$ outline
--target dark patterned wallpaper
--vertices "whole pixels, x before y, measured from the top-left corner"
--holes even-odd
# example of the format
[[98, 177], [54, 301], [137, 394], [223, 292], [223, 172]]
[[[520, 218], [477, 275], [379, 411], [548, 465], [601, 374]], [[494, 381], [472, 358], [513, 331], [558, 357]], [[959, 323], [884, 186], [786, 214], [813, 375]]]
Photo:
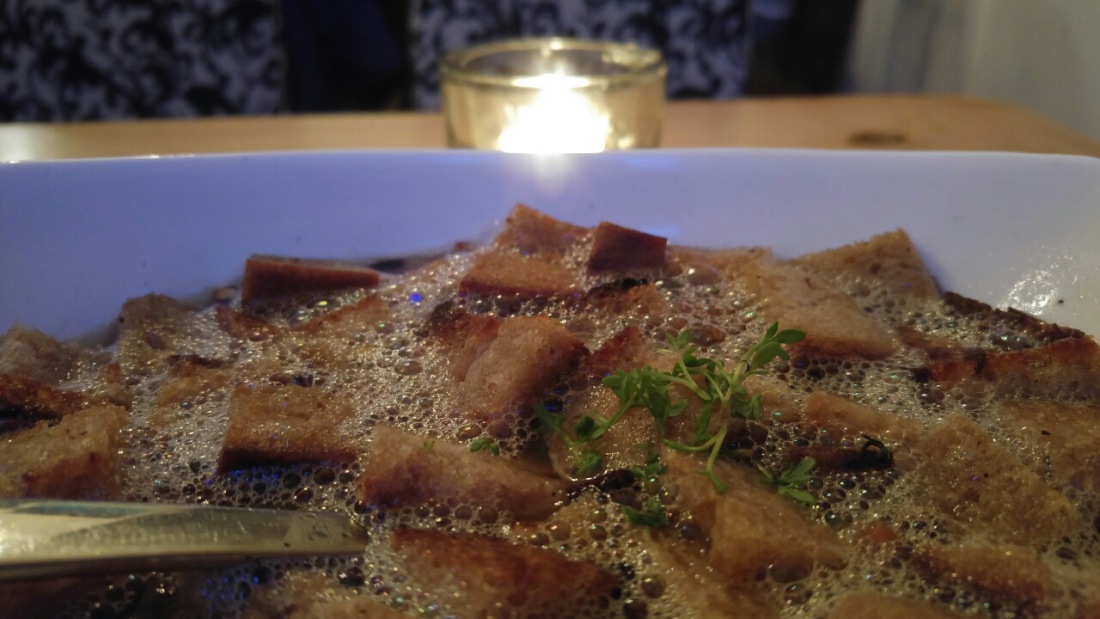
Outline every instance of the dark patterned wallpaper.
[[283, 106], [283, 63], [279, 37], [278, 0], [0, 0], [0, 121], [76, 120], [278, 112]]
[[411, 0], [411, 42], [414, 82], [413, 102], [418, 108], [437, 109], [440, 103], [438, 61], [447, 52], [494, 39], [523, 36], [564, 36], [595, 39], [609, 39], [638, 42], [662, 51], [668, 64], [667, 92], [670, 98], [695, 97], [734, 97], [740, 95], [748, 70], [751, 49], [748, 0], [576, 0], [569, 2], [550, 0]]

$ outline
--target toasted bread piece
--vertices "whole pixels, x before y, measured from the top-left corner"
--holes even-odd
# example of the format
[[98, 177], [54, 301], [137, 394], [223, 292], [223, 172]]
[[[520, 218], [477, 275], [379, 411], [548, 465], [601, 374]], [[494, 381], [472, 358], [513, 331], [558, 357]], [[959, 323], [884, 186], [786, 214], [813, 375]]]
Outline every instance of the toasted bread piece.
[[264, 385], [240, 384], [231, 392], [228, 405], [228, 424], [220, 456], [220, 467], [225, 470], [260, 464], [302, 463], [352, 460], [357, 452], [357, 444], [339, 427], [355, 413], [350, 402], [320, 388], [291, 385]]
[[669, 246], [666, 253], [668, 262], [677, 265], [690, 281], [702, 284], [708, 284], [739, 279], [745, 272], [745, 268], [757, 263], [775, 261], [771, 248], [763, 247], [729, 248], [717, 249], [677, 246]]
[[[604, 472], [627, 468], [644, 463], [660, 440], [651, 417], [640, 409], [635, 409], [629, 412], [597, 439], [586, 443], [579, 449], [571, 449], [562, 437], [556, 433], [547, 433], [546, 440], [550, 457], [554, 468], [562, 477], [570, 479], [590, 479]], [[584, 415], [608, 419], [615, 414], [620, 404], [616, 395], [609, 389], [601, 385], [588, 388], [576, 395], [570, 405], [562, 412], [563, 418], [561, 426], [571, 439], [575, 438], [575, 427]], [[578, 459], [587, 454], [596, 454], [599, 458], [598, 466], [580, 466]]]
[[958, 619], [962, 616], [921, 602], [899, 598], [876, 592], [860, 591], [846, 594], [840, 597], [827, 616], [827, 619]]
[[990, 325], [999, 325], [1006, 328], [1023, 332], [1041, 343], [1050, 343], [1065, 339], [1079, 339], [1087, 336], [1081, 331], [1041, 320], [1014, 308], [998, 309], [980, 301], [952, 292], [946, 292], [943, 297], [944, 303], [957, 314]]
[[17, 427], [27, 425], [41, 419], [58, 419], [79, 411], [95, 403], [84, 393], [63, 390], [23, 376], [0, 374], [0, 431], [5, 430], [4, 426]]
[[181, 353], [189, 341], [199, 333], [195, 308], [165, 295], [150, 294], [127, 300], [123, 305], [118, 319], [119, 330], [117, 359], [128, 373], [153, 373], [164, 369], [168, 358]]
[[930, 365], [917, 373], [919, 378], [953, 386], [967, 380], [992, 384], [994, 392], [999, 396], [1017, 399], [1033, 398], [1095, 401], [1100, 395], [1100, 348], [1092, 338], [1087, 336], [1081, 338], [1061, 339], [1040, 347], [1008, 351], [976, 350], [943, 351], [930, 357]]
[[585, 609], [597, 609], [609, 602], [620, 582], [615, 576], [591, 563], [567, 559], [553, 550], [513, 544], [506, 541], [479, 535], [455, 534], [435, 530], [398, 529], [393, 532], [393, 546], [411, 579], [431, 586], [431, 590], [450, 592], [438, 602], [447, 608], [448, 614], [459, 617], [519, 616], [533, 618], [548, 618], [585, 615]]
[[822, 390], [815, 390], [808, 395], [805, 401], [804, 417], [838, 438], [845, 436], [857, 436], [866, 435], [887, 443], [916, 440], [922, 431], [921, 423], [877, 410], [871, 407]]
[[187, 357], [174, 364], [170, 369], [166, 378], [159, 386], [153, 399], [155, 407], [148, 421], [154, 427], [163, 428], [174, 422], [178, 414], [188, 409], [199, 400], [206, 398], [227, 387], [234, 379], [233, 371], [222, 364], [195, 357]]
[[535, 397], [551, 387], [569, 370], [576, 366], [585, 352], [584, 345], [559, 323], [542, 316], [514, 316], [502, 321], [497, 336], [469, 366], [464, 379], [458, 386], [458, 398], [470, 416], [477, 419], [486, 420], [528, 408]]
[[267, 320], [248, 311], [238, 310], [225, 305], [218, 305], [214, 311], [216, 324], [222, 331], [231, 337], [241, 340], [246, 340], [256, 342], [267, 340], [278, 334], [279, 330], [277, 326]]
[[1017, 401], [1004, 401], [994, 405], [1001, 428], [1011, 436], [1036, 449], [1034, 460], [1029, 463], [1036, 474], [1042, 476], [1064, 493], [1071, 491], [1100, 491], [1100, 452], [1097, 448], [1100, 443], [1100, 409], [1095, 405], [1032, 399]]
[[378, 324], [392, 318], [392, 311], [378, 295], [369, 295], [356, 302], [339, 308], [305, 323], [292, 331], [301, 339], [297, 354], [304, 360], [326, 368], [350, 368], [359, 366], [371, 345], [364, 342], [364, 334], [373, 332]]
[[447, 358], [449, 373], [453, 380], [463, 381], [471, 365], [498, 336], [501, 320], [494, 316], [469, 313], [447, 304], [434, 309], [428, 327], [431, 338], [440, 345], [442, 354]]
[[934, 299], [941, 296], [937, 285], [907, 233], [901, 229], [877, 235], [868, 240], [802, 256], [790, 261], [827, 279], [846, 278], [858, 278], [867, 283], [871, 282], [898, 295]]
[[629, 273], [643, 271], [655, 271], [664, 268], [666, 259], [667, 238], [661, 237], [607, 222], [602, 222], [595, 228], [593, 244], [587, 264], [587, 271], [589, 275], [602, 274]]
[[462, 504], [506, 510], [521, 520], [539, 519], [548, 516], [565, 497], [566, 485], [559, 479], [542, 476], [523, 469], [511, 462], [488, 452], [471, 452], [468, 445], [427, 438], [385, 426], [376, 426], [372, 433], [372, 443], [358, 483], [359, 498], [366, 503], [385, 508], [413, 507], [431, 504]]
[[241, 291], [241, 303], [247, 305], [260, 301], [306, 293], [319, 293], [360, 288], [375, 288], [380, 280], [380, 274], [371, 268], [352, 263], [330, 260], [291, 258], [257, 254], [252, 256], [246, 261]]
[[653, 356], [642, 332], [636, 327], [628, 326], [602, 344], [599, 348], [584, 359], [581, 368], [583, 372], [598, 377], [606, 376], [620, 370], [625, 371], [641, 367], [651, 363]]
[[476, 257], [472, 266], [460, 281], [459, 294], [501, 295], [519, 299], [564, 297], [578, 293], [578, 282], [573, 271], [550, 259], [494, 252], [483, 252]]
[[326, 619], [407, 619], [412, 616], [389, 607], [381, 597], [367, 594], [340, 583], [337, 579], [311, 573], [307, 574], [290, 574], [283, 581], [255, 590], [249, 598], [249, 605], [241, 617], [245, 619], [313, 619], [322, 617]]
[[[668, 529], [653, 530], [647, 534], [636, 528], [630, 542], [647, 558], [642, 562], [631, 566], [637, 571], [636, 578], [649, 580], [662, 589], [658, 597], [664, 600], [675, 599], [676, 616], [697, 619], [728, 619], [735, 608], [737, 619], [771, 619], [780, 617], [778, 603], [749, 583], [731, 583], [712, 570], [693, 544], [677, 541]], [[569, 532], [575, 535], [605, 530], [613, 522], [606, 514], [617, 509], [599, 500], [596, 492], [583, 492], [544, 521], [536, 523], [519, 523], [512, 529], [522, 537], [536, 537], [547, 533]]]
[[1053, 572], [1032, 549], [1012, 544], [1000, 544], [964, 543], [955, 545], [929, 544], [919, 549], [915, 557], [916, 564], [925, 577], [967, 586], [1000, 601], [1010, 601], [1036, 611], [1049, 604], [1049, 598], [1058, 591]]
[[850, 297], [816, 275], [793, 265], [777, 263], [769, 257], [747, 254], [739, 257], [733, 274], [761, 303], [760, 313], [768, 323], [779, 321], [780, 328], [803, 330], [807, 338], [794, 347], [800, 350], [823, 355], [840, 357], [857, 356], [872, 359], [882, 358], [894, 354], [899, 345], [890, 329], [870, 316]]
[[119, 406], [103, 405], [71, 413], [54, 425], [42, 421], [33, 427], [5, 435], [0, 441], [0, 496], [81, 499], [117, 499], [119, 476], [122, 459], [118, 452], [123, 442], [120, 434], [129, 421], [126, 411]]
[[630, 282], [625, 286], [620, 281], [613, 284], [601, 286], [588, 291], [581, 301], [599, 313], [618, 315], [632, 314], [651, 317], [663, 317], [670, 313], [672, 306], [662, 292], [653, 285]]
[[522, 204], [517, 204], [509, 214], [502, 229], [493, 241], [494, 247], [504, 250], [515, 250], [524, 255], [538, 254], [547, 255], [562, 255], [587, 236], [589, 229], [562, 221]]
[[995, 442], [988, 432], [962, 415], [951, 415], [923, 435], [910, 453], [897, 455], [895, 462], [914, 483], [906, 486], [919, 504], [925, 505], [943, 521], [948, 530], [962, 532], [981, 530], [988, 539], [997, 542], [1011, 542], [1038, 549], [1052, 540], [1071, 535], [1082, 527], [1082, 517], [1068, 499], [1050, 487], [1012, 453]]
[[[706, 476], [698, 474], [705, 464], [703, 459], [667, 450], [662, 457], [669, 468], [663, 477], [677, 488], [680, 505], [694, 514], [695, 522], [710, 536], [711, 546], [706, 558], [712, 567], [732, 582], [744, 583], [762, 578], [770, 568], [792, 574], [809, 574], [816, 564], [835, 566], [843, 564], [843, 544], [827, 527], [811, 520], [807, 506], [779, 495], [771, 488], [765, 487], [758, 472], [745, 466], [718, 464], [714, 471], [729, 486], [725, 493], [719, 494]], [[793, 545], [789, 540], [799, 540]]]
[[44, 384], [56, 384], [67, 377], [79, 359], [79, 351], [77, 347], [63, 344], [46, 334], [34, 329], [15, 323], [0, 339], [0, 374], [25, 377]]

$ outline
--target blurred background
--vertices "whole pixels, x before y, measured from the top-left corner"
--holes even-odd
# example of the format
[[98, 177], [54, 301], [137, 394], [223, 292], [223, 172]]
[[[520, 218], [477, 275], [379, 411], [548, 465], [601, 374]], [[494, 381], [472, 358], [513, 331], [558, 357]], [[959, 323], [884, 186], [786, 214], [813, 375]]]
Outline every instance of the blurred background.
[[490, 40], [520, 36], [553, 35], [636, 41], [662, 50], [669, 64], [668, 96], [672, 99], [789, 96], [856, 93], [919, 93], [972, 95], [1024, 107], [1100, 141], [1100, 0], [961, 0], [189, 0], [0, 0], [0, 121], [68, 121], [171, 117], [394, 110], [438, 109], [438, 60], [445, 52]]

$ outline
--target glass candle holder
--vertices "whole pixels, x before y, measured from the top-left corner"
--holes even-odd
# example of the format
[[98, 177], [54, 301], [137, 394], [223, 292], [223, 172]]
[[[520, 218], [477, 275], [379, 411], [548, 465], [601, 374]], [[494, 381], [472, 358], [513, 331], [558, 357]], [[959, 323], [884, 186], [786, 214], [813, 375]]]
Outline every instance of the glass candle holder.
[[531, 38], [490, 43], [446, 55], [441, 64], [443, 105], [448, 143], [451, 147], [541, 153], [593, 152], [658, 146], [664, 107], [666, 67], [659, 52], [632, 44], [557, 38]]

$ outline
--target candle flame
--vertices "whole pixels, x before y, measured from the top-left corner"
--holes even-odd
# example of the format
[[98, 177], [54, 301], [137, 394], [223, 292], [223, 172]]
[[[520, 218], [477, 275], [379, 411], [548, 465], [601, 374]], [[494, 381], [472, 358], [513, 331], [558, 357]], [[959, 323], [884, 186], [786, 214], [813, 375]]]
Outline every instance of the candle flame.
[[498, 138], [498, 148], [505, 152], [546, 153], [571, 153], [600, 152], [605, 150], [607, 138], [611, 131], [611, 123], [607, 113], [596, 107], [583, 93], [575, 90], [588, 84], [589, 80], [583, 77], [551, 73], [521, 79], [516, 82], [521, 86], [539, 89], [532, 102], [510, 111], [508, 125]]

